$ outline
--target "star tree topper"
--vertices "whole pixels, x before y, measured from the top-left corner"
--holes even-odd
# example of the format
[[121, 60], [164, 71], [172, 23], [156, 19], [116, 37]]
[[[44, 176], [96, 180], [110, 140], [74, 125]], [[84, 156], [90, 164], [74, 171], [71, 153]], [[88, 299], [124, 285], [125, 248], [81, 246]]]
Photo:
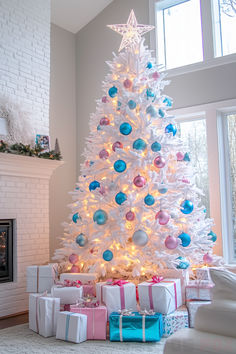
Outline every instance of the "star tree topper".
[[148, 25], [138, 24], [136, 17], [133, 10], [131, 10], [128, 20], [126, 24], [122, 24], [106, 25], [110, 28], [116, 32], [123, 36], [120, 46], [119, 51], [129, 46], [132, 47], [139, 43], [141, 39], [141, 36], [150, 31], [155, 27], [151, 25]]

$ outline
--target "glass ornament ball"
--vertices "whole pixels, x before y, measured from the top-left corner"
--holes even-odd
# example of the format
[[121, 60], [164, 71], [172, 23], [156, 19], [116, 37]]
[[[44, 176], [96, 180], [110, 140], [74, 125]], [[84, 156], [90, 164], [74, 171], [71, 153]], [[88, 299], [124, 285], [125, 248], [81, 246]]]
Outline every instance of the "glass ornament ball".
[[137, 246], [141, 246], [141, 247], [145, 246], [148, 242], [148, 236], [146, 232], [142, 230], [138, 230], [136, 231], [135, 231], [132, 237], [132, 239], [133, 243]]
[[71, 270], [70, 268], [70, 273], [79, 273], [80, 271], [80, 270], [79, 266], [75, 265], [72, 265]]
[[181, 204], [180, 207], [181, 205], [181, 207], [180, 211], [184, 214], [189, 214], [193, 211], [194, 207], [194, 206], [192, 202], [188, 200], [184, 200]]
[[176, 125], [175, 125], [171, 123], [169, 124], [165, 127], [165, 133], [172, 133], [173, 135], [174, 136], [175, 136], [177, 132], [177, 128]]
[[203, 257], [203, 259], [204, 263], [209, 264], [213, 262], [213, 260], [212, 256], [208, 253], [206, 253]]
[[152, 67], [152, 63], [150, 62], [148, 62], [146, 68], [151, 69]]
[[182, 233], [177, 237], [181, 240], [181, 244], [180, 245], [184, 247], [185, 247], [189, 246], [191, 242], [191, 238], [190, 235], [189, 235], [186, 233]]
[[132, 131], [132, 127], [129, 123], [125, 122], [121, 124], [119, 130], [120, 128], [120, 133], [124, 135], [129, 135]]
[[160, 225], [165, 225], [169, 222], [170, 218], [170, 215], [166, 212], [161, 210], [156, 214], [155, 218], [157, 221], [157, 218]]
[[101, 130], [101, 126], [99, 124], [97, 127], [97, 131], [100, 131]]
[[217, 238], [217, 235], [211, 230], [208, 234], [209, 237], [210, 235], [210, 240], [214, 242], [216, 242]]
[[100, 125], [102, 126], [106, 126], [110, 124], [110, 121], [108, 117], [102, 117], [100, 120]]
[[137, 105], [135, 101], [134, 100], [130, 100], [129, 99], [128, 104], [129, 109], [133, 110], [134, 109], [135, 109]]
[[97, 181], [96, 180], [92, 181], [89, 185], [89, 189], [90, 191], [95, 190], [97, 190], [95, 189], [100, 187], [100, 183]]
[[174, 249], [178, 246], [178, 242], [177, 238], [169, 235], [165, 240], [165, 247], [168, 249]]
[[151, 149], [153, 152], [157, 152], [161, 150], [161, 144], [157, 142], [154, 142], [153, 144], [152, 142]]
[[102, 159], [107, 159], [109, 156], [109, 154], [107, 150], [106, 149], [102, 149], [99, 153], [99, 158]]
[[154, 92], [153, 92], [149, 87], [146, 91], [147, 98], [154, 98], [155, 96]]
[[139, 138], [140, 139], [136, 139], [133, 143], [133, 149], [138, 150], [144, 151], [146, 149], [147, 145], [145, 141], [143, 139]]
[[165, 113], [161, 108], [160, 110], [159, 108], [158, 113], [161, 118], [164, 118], [165, 117]]
[[190, 158], [188, 153], [185, 153], [183, 160], [183, 161], [188, 162], [190, 162]]
[[103, 96], [102, 99], [102, 103], [107, 103], [109, 101], [107, 97], [105, 96]]
[[142, 176], [139, 176], [139, 175], [135, 177], [133, 181], [134, 185], [139, 188], [143, 187], [146, 183], [146, 179]]
[[160, 194], [164, 194], [167, 193], [168, 189], [164, 187], [162, 187], [158, 189], [158, 191]]
[[152, 206], [155, 202], [155, 200], [153, 196], [149, 194], [147, 194], [144, 199], [144, 203], [149, 206]]
[[114, 152], [115, 152], [117, 148], [122, 149], [123, 148], [123, 144], [121, 142], [117, 141], [114, 143], [113, 142], [112, 149]]
[[76, 238], [76, 242], [80, 247], [84, 247], [88, 242], [88, 240], [86, 236], [82, 233], [80, 233]]
[[160, 78], [160, 74], [158, 72], [154, 72], [152, 75], [152, 77], [154, 80], [158, 80]]
[[175, 267], [178, 269], [187, 269], [190, 265], [189, 261], [185, 258], [181, 256], [180, 256], [176, 259], [180, 261], [179, 262], [177, 266]]
[[116, 162], [115, 160], [114, 167], [114, 168], [116, 172], [121, 173], [125, 171], [126, 169], [126, 165], [125, 161], [121, 160], [117, 160]]
[[156, 157], [154, 161], [154, 163], [155, 167], [159, 168], [163, 168], [164, 167], [166, 163], [164, 158], [163, 157], [159, 155], [159, 156]]
[[116, 194], [115, 199], [115, 200], [118, 205], [122, 205], [127, 199], [127, 197], [125, 193], [121, 192], [120, 192]]
[[98, 209], [94, 214], [93, 217], [93, 221], [97, 223], [98, 225], [102, 225], [106, 224], [108, 217], [107, 213], [103, 210], [102, 209]]
[[108, 250], [107, 250], [103, 252], [103, 259], [108, 262], [112, 260], [113, 259], [113, 255], [112, 251]]
[[177, 157], [177, 161], [182, 161], [184, 158], [184, 154], [181, 152], [177, 152], [176, 157]]
[[172, 100], [170, 98], [166, 97], [165, 98], [163, 101], [163, 102], [167, 107], [171, 107], [172, 105]]
[[151, 105], [146, 108], [146, 112], [148, 115], [149, 113], [152, 118], [156, 118], [157, 116], [157, 112], [154, 106]]
[[117, 95], [118, 89], [114, 86], [112, 87], [108, 90], [109, 97], [110, 96], [112, 98], [113, 98]]
[[131, 210], [127, 212], [125, 216], [127, 221], [133, 221], [135, 219], [135, 215], [134, 212], [132, 212]]
[[77, 224], [78, 220], [82, 219], [81, 218], [78, 213], [78, 212], [74, 214], [73, 213], [72, 220], [75, 224], [76, 222]]
[[128, 79], [126, 79], [123, 83], [123, 84], [126, 89], [130, 89], [132, 86], [132, 81]]
[[69, 262], [72, 264], [74, 264], [78, 262], [78, 255], [76, 254], [71, 254], [69, 257]]

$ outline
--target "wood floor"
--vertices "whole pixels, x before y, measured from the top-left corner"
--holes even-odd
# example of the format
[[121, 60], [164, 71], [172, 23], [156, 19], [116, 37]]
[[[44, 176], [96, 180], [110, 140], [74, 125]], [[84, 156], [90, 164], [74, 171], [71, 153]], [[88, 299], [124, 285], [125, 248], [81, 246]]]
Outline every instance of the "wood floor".
[[28, 321], [28, 313], [24, 313], [26, 314], [20, 314], [15, 316], [2, 319], [0, 319], [0, 330], [6, 328], [21, 324], [27, 323]]

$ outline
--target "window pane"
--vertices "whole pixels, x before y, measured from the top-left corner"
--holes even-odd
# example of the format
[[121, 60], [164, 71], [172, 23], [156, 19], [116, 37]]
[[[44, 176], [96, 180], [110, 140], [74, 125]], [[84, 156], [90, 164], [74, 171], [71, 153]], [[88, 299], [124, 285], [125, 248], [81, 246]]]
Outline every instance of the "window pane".
[[[166, 69], [178, 67], [202, 61], [203, 60], [202, 39], [200, 4], [200, 0], [190, 0], [183, 3], [167, 8], [163, 10], [165, 51], [166, 57]], [[163, 62], [158, 64], [164, 64]]]
[[[226, 2], [225, 0], [219, 0], [220, 2], [220, 14], [222, 45], [222, 55], [226, 55], [231, 54], [236, 52], [236, 43], [235, 39], [236, 27], [236, 13], [232, 10], [230, 10], [230, 6], [224, 5]], [[228, 1], [227, 1], [228, 4], [230, 2]]]
[[178, 122], [178, 132], [179, 136], [183, 141], [186, 147], [186, 151], [190, 153], [191, 162], [197, 172], [195, 181], [197, 186], [204, 192], [204, 196], [201, 197], [202, 204], [206, 207], [206, 213], [209, 218], [210, 214], [209, 193], [208, 174], [208, 168], [207, 147], [206, 124], [205, 119], [201, 119], [197, 120]]
[[228, 146], [230, 165], [230, 177], [231, 181], [232, 201], [232, 206], [233, 226], [233, 230], [234, 250], [234, 254], [236, 258], [236, 114], [232, 114], [227, 116], [227, 124], [228, 142], [229, 146]]

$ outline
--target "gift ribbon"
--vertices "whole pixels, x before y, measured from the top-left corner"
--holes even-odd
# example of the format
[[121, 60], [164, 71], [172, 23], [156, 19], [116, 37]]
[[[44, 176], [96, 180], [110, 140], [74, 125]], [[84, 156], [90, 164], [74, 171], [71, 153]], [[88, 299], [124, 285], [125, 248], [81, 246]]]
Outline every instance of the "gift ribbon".
[[143, 342], [146, 342], [145, 332], [146, 326], [146, 316], [152, 316], [156, 313], [152, 310], [149, 310], [149, 311], [145, 309], [145, 310], [140, 311], [139, 314], [142, 315], [142, 328]]
[[[174, 285], [175, 301], [175, 309], [177, 309], [177, 293], [176, 282], [174, 281], [170, 281], [166, 280], [165, 281], [163, 277], [153, 276], [151, 281], [147, 281], [150, 282], [148, 290], [149, 296], [150, 306], [151, 310], [154, 310], [153, 296], [152, 291], [152, 286], [159, 283], [172, 283]], [[171, 296], [172, 298], [172, 294], [167, 288], [167, 290]], [[168, 306], [169, 308], [170, 303], [170, 301]]]
[[122, 320], [123, 316], [133, 316], [136, 314], [132, 313], [132, 310], [122, 309], [123, 310], [119, 310], [118, 313], [120, 314], [119, 321], [119, 327], [120, 341], [123, 342], [122, 324]]
[[203, 289], [210, 289], [215, 286], [214, 285], [214, 284], [209, 282], [203, 283], [204, 282], [200, 279], [198, 279], [193, 282], [195, 283], [189, 284], [185, 287], [190, 288], [196, 288], [197, 290], [197, 298], [200, 298], [200, 290]]
[[105, 285], [115, 286], [119, 286], [120, 290], [120, 297], [121, 305], [121, 309], [125, 309], [125, 300], [124, 285], [130, 282], [120, 279], [118, 280], [116, 280], [111, 283]]

